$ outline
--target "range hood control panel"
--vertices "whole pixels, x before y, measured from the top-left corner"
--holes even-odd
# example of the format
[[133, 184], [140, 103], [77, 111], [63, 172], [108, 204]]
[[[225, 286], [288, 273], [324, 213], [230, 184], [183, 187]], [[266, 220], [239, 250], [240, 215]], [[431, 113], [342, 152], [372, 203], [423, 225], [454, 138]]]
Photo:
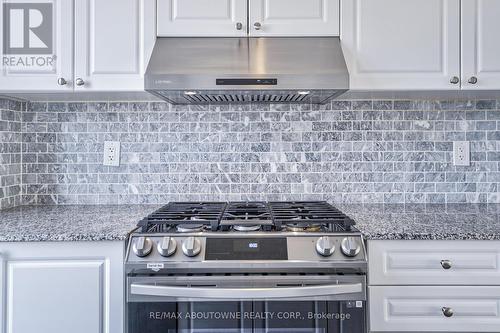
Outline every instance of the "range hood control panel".
[[221, 79], [216, 79], [216, 85], [277, 85], [279, 81], [275, 78], [257, 78], [253, 79], [245, 78], [225, 78]]

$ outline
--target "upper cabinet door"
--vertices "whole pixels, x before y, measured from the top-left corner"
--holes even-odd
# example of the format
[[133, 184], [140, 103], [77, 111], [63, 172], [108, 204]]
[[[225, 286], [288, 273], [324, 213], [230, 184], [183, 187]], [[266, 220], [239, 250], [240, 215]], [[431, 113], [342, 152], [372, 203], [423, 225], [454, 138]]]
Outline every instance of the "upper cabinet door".
[[144, 89], [143, 75], [156, 38], [155, 29], [155, 0], [77, 0], [75, 14], [75, 72], [74, 79], [76, 91], [140, 91]]
[[249, 0], [249, 34], [252, 36], [339, 36], [340, 20], [340, 7], [339, 0]]
[[500, 89], [500, 41], [499, 37], [500, 27], [500, 1], [496, 0], [462, 0], [462, 89], [496, 90]]
[[171, 36], [221, 36], [234, 37], [247, 35], [247, 0], [157, 0], [157, 30], [158, 36], [164, 37]]
[[455, 90], [460, 88], [460, 0], [351, 0], [342, 2], [342, 43], [351, 78], [351, 89], [362, 90]]
[[73, 1], [65, 0], [0, 0], [0, 51], [2, 59], [0, 63], [0, 92], [13, 92], [26, 91], [39, 92], [62, 91], [72, 91], [73, 25]]

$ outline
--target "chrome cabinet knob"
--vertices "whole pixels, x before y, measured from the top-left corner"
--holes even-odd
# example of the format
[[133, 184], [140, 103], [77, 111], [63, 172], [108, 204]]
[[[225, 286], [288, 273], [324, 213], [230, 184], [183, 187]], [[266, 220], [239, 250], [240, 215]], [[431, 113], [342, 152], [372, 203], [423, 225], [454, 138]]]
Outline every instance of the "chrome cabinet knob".
[[236, 29], [238, 30], [242, 30], [243, 28], [243, 24], [241, 22], [237, 22], [236, 25]]
[[81, 78], [77, 78], [75, 81], [75, 82], [77, 86], [81, 86], [85, 85], [85, 81]]
[[316, 251], [322, 256], [326, 257], [330, 256], [334, 253], [335, 249], [335, 245], [333, 241], [330, 237], [326, 236], [319, 238], [316, 243]]
[[59, 78], [57, 82], [59, 84], [57, 85], [63, 86], [67, 84], [67, 81], [63, 78]]
[[441, 264], [442, 268], [446, 270], [451, 269], [452, 265], [451, 261], [449, 260], [441, 260]]
[[255, 30], [261, 30], [262, 26], [262, 24], [258, 22], [255, 22], [254, 25], [253, 24]]
[[194, 257], [198, 255], [201, 251], [201, 244], [199, 240], [197, 238], [193, 237], [189, 237], [183, 241], [182, 246], [182, 250], [185, 255], [189, 257]]
[[341, 250], [344, 255], [348, 257], [354, 257], [358, 255], [361, 249], [361, 247], [358, 241], [355, 237], [347, 237], [342, 240], [341, 245]]
[[157, 245], [157, 249], [161, 256], [166, 257], [172, 256], [176, 251], [177, 247], [177, 244], [174, 238], [170, 237], [163, 237], [161, 241], [159, 241]]
[[132, 248], [133, 252], [139, 257], [145, 257], [151, 253], [152, 249], [152, 242], [149, 238], [143, 237], [137, 237], [139, 238], [135, 239]]
[[444, 316], [450, 318], [448, 317], [452, 317], [454, 313], [453, 309], [449, 307], [443, 307], [442, 310]]
[[468, 80], [468, 83], [472, 84], [476, 84], [478, 81], [477, 77], [473, 76]]
[[456, 76], [455, 76], [451, 78], [450, 83], [453, 84], [458, 84], [460, 82], [460, 78]]

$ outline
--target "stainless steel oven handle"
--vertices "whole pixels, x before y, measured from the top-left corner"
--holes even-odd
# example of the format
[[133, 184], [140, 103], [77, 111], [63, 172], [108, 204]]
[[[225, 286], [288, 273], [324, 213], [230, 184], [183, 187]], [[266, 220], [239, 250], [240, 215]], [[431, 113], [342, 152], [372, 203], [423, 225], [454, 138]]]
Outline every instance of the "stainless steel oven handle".
[[136, 284], [132, 283], [130, 289], [131, 294], [136, 295], [165, 297], [182, 298], [211, 299], [273, 299], [315, 297], [321, 297], [345, 294], [360, 293], [363, 289], [362, 283], [348, 284], [320, 285], [297, 287], [256, 288], [218, 288], [196, 287], [166, 286], [142, 284]]

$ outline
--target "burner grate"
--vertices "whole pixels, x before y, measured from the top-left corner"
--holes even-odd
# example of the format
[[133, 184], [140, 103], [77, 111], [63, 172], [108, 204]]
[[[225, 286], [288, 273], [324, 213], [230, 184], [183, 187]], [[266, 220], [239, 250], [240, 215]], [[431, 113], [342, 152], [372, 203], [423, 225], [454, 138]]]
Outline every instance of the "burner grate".
[[159, 209], [139, 222], [138, 226], [141, 227], [142, 232], [165, 232], [178, 225], [203, 225], [208, 227], [212, 230], [217, 230], [220, 219], [225, 209], [226, 203], [214, 202], [202, 202], [198, 203], [180, 202], [172, 202]]
[[251, 230], [253, 231], [261, 229], [261, 228], [266, 231], [272, 230], [273, 222], [268, 206], [266, 202], [229, 202], [220, 222], [221, 230], [227, 231], [231, 229], [243, 231], [246, 230]]
[[309, 225], [321, 224], [325, 225], [331, 231], [337, 232], [346, 231], [350, 231], [355, 223], [353, 220], [331, 205], [323, 201], [308, 202], [310, 201], [296, 201], [294, 202], [270, 202], [269, 204], [276, 228], [280, 229], [285, 225], [302, 225], [311, 224]]
[[195, 230], [227, 231], [231, 230], [238, 231], [317, 231], [348, 232], [353, 230], [354, 221], [339, 210], [326, 202], [310, 201], [296, 201], [292, 202], [231, 202], [227, 203], [217, 202], [172, 202], [152, 213], [138, 223], [141, 232], [150, 233], [185, 232], [190, 229]]

